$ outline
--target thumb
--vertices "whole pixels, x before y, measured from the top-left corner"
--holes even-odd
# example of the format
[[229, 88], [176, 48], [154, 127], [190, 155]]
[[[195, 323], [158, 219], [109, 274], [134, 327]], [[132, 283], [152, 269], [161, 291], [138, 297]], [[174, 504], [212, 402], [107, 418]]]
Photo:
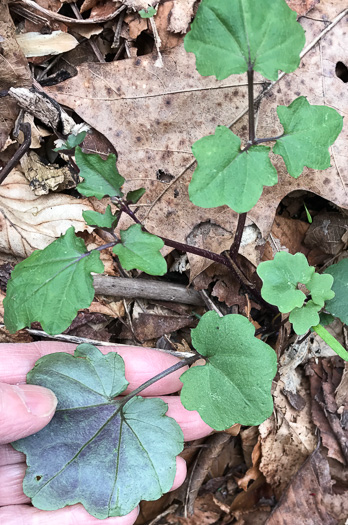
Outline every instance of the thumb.
[[0, 383], [0, 444], [5, 444], [35, 433], [47, 425], [52, 418], [57, 404], [57, 400], [53, 392], [43, 387], [34, 385], [11, 385], [4, 383]]

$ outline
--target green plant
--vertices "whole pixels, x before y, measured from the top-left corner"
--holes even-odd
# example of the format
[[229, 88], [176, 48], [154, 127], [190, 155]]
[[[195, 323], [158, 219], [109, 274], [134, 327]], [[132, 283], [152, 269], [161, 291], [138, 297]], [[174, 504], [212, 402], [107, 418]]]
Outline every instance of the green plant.
[[[232, 74], [248, 73], [249, 141], [242, 147], [241, 139], [224, 126], [218, 126], [214, 135], [202, 138], [192, 146], [198, 163], [189, 187], [190, 200], [196, 205], [209, 208], [226, 204], [240, 214], [234, 240], [228, 253], [218, 254], [154, 235], [142, 225], [132, 208], [145, 192], [143, 187], [124, 195], [121, 189], [125, 179], [118, 173], [114, 154], [103, 160], [97, 155], [84, 153], [78, 145], [84, 137], [69, 137], [62, 148], [75, 150], [75, 160], [84, 181], [76, 187], [80, 194], [99, 198], [110, 196], [110, 202], [104, 214], [89, 211], [83, 212], [87, 224], [105, 229], [115, 240], [89, 252], [71, 228], [59, 239], [43, 250], [36, 252], [14, 268], [4, 303], [6, 326], [12, 333], [38, 320], [47, 332], [57, 335], [68, 327], [80, 308], [89, 307], [94, 293], [91, 273], [103, 272], [99, 251], [111, 247], [124, 268], [141, 270], [152, 275], [164, 275], [167, 263], [159, 251], [165, 245], [225, 265], [240, 281], [245, 290], [272, 315], [271, 331], [276, 332], [279, 327], [279, 312], [288, 314], [296, 333], [303, 334], [314, 329], [346, 361], [348, 354], [319, 322], [319, 313], [324, 309], [346, 321], [347, 315], [340, 289], [347, 286], [347, 264], [342, 262], [327, 269], [325, 274], [315, 273], [303, 254], [278, 253], [273, 261], [261, 263], [256, 271], [263, 280], [261, 293], [249, 282], [238, 264], [237, 258], [247, 213], [259, 200], [264, 186], [273, 186], [277, 181], [277, 173], [269, 158], [270, 148], [260, 144], [274, 141], [273, 153], [282, 156], [290, 175], [297, 178], [305, 166], [323, 170], [331, 164], [328, 149], [342, 129], [342, 117], [332, 108], [310, 105], [305, 97], [299, 97], [288, 106], [279, 106], [277, 112], [284, 131], [279, 137], [256, 138], [254, 116], [254, 70], [271, 80], [277, 80], [279, 69], [290, 73], [298, 67], [305, 34], [284, 0], [257, 2], [253, 0], [203, 0], [185, 42], [186, 51], [195, 53], [198, 72], [222, 79]], [[122, 360], [113, 354], [103, 356], [91, 345], [78, 346], [74, 357], [56, 354], [40, 359], [28, 377], [28, 381], [49, 387], [57, 393], [61, 409], [48, 427], [39, 434], [16, 442], [14, 446], [27, 454], [30, 465], [24, 483], [25, 491], [39, 508], [52, 509], [81, 501], [90, 513], [100, 518], [128, 513], [141, 499], [156, 499], [169, 488], [173, 479], [173, 462], [182, 447], [182, 436], [172, 420], [165, 415], [165, 404], [135, 397], [150, 384], [202, 357], [207, 361], [204, 365], [193, 367], [182, 375], [181, 401], [187, 409], [198, 411], [204, 421], [217, 430], [223, 430], [235, 423], [258, 425], [272, 413], [271, 383], [276, 371], [276, 355], [270, 346], [255, 337], [254, 326], [241, 315], [228, 315], [221, 319], [214, 312], [207, 312], [193, 331], [193, 346], [199, 351], [194, 357], [186, 359], [155, 377], [121, 400], [114, 398], [126, 388]], [[139, 419], [139, 411], [145, 411], [146, 417], [140, 440], [158, 441], [148, 427], [157, 426], [160, 434], [170, 427], [175, 439], [162, 438], [164, 459], [157, 457], [149, 442], [144, 448], [156, 463], [151, 475], [147, 460], [137, 452], [133, 442], [125, 449], [119, 445], [125, 431], [134, 436], [130, 419]], [[95, 466], [102, 454], [108, 479], [114, 480], [115, 485], [107, 484], [97, 502], [90, 479], [90, 469], [85, 468], [85, 453]], [[133, 455], [146, 472], [148, 491], [137, 481], [124, 488], [122, 468], [132, 469], [120, 460]], [[84, 433], [86, 413], [93, 428], [85, 443], [74, 437], [78, 449], [64, 437], [66, 456], [58, 457], [57, 446], [66, 423], [79, 436]], [[54, 472], [50, 473], [38, 452], [37, 439], [43, 449], [52, 451]], [[128, 215], [135, 223], [123, 232], [115, 233], [122, 213]], [[88, 476], [81, 482], [88, 490], [81, 489], [75, 470], [78, 466]], [[70, 496], [61, 493], [66, 485], [74, 487]], [[98, 444], [98, 455], [94, 449], [89, 456], [89, 443]], [[115, 453], [123, 467], [115, 472]], [[111, 436], [117, 436], [119, 446], [110, 446]], [[70, 407], [70, 399], [77, 396], [78, 406]], [[110, 380], [111, 370], [118, 376], [117, 384]]]

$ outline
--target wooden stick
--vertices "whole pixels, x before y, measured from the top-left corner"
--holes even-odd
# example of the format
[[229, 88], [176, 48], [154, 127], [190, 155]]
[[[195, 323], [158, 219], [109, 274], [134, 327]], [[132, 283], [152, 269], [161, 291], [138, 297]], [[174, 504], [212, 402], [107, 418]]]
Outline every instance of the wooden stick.
[[94, 278], [94, 286], [96, 294], [100, 294], [123, 298], [141, 298], [158, 300], [199, 306], [205, 304], [199, 292], [189, 289], [182, 285], [174, 284], [168, 282], [142, 279], [130, 279], [101, 275], [96, 275]]

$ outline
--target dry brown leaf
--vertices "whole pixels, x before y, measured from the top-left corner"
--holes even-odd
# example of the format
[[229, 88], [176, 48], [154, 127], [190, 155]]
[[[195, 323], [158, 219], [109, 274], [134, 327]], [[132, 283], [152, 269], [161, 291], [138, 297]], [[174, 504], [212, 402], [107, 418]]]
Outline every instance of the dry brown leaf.
[[299, 220], [286, 218], [280, 215], [276, 215], [272, 227], [268, 240], [265, 246], [262, 261], [273, 260], [275, 254], [279, 251], [287, 251], [292, 254], [300, 252], [304, 253], [307, 256], [309, 249], [303, 244], [305, 235], [310, 225], [309, 224]]
[[41, 196], [35, 196], [23, 174], [17, 170], [13, 170], [0, 187], [0, 251], [20, 257], [26, 258], [35, 250], [44, 248], [67, 230], [70, 226], [74, 226], [76, 231], [83, 231], [88, 228], [82, 217], [82, 210], [93, 209], [87, 200], [78, 200], [70, 196], [62, 194], [53, 194]]
[[245, 491], [247, 491], [249, 483], [258, 479], [262, 475], [259, 469], [261, 458], [261, 443], [260, 438], [254, 448], [252, 452], [252, 465], [247, 471], [244, 476], [237, 481], [239, 487]]
[[306, 378], [303, 373], [296, 391], [306, 400], [303, 410], [297, 411], [290, 405], [282, 392], [282, 384], [278, 381], [274, 394], [274, 414], [258, 427], [261, 437], [261, 449], [262, 455], [260, 469], [271, 486], [278, 500], [285, 488], [300, 467], [316, 447], [317, 439], [310, 409], [310, 394]]
[[331, 479], [328, 462], [317, 449], [308, 459], [294, 476], [289, 486], [283, 495], [277, 506], [265, 523], [265, 525], [284, 525], [288, 524], [319, 525], [337, 525], [337, 521], [328, 512], [325, 506], [324, 500], [324, 496], [331, 493]]
[[161, 42], [161, 52], [168, 49], [171, 49], [179, 45], [182, 41], [182, 37], [180, 35], [172, 33], [168, 26], [172, 12], [177, 2], [176, 0], [173, 0], [159, 5], [155, 19], [156, 26]]
[[[216, 125], [238, 121], [232, 129], [245, 139], [246, 117], [240, 118], [247, 106], [245, 76], [237, 75], [220, 82], [211, 77], [200, 77], [195, 70], [194, 55], [185, 53], [181, 46], [163, 54], [164, 68], [160, 70], [153, 65], [157, 57], [145, 56], [109, 64], [86, 64], [80, 67], [78, 75], [58, 86], [52, 86], [46, 90], [60, 102], [74, 109], [82, 118], [107, 136], [119, 153], [118, 165], [120, 172], [130, 180], [129, 187], [146, 186], [147, 191], [140, 204], [146, 227], [159, 235], [172, 237], [175, 230], [176, 240], [186, 242], [196, 226], [209, 221], [233, 235], [237, 215], [225, 206], [208, 210], [193, 206], [188, 199], [187, 186], [193, 170], [184, 168], [194, 160], [190, 150], [193, 142], [214, 130]], [[258, 136], [269, 136], [277, 132], [276, 104], [288, 104], [300, 94], [307, 96], [311, 103], [331, 105], [347, 113], [346, 85], [334, 74], [337, 59], [345, 60], [345, 42], [344, 20], [340, 21], [302, 60], [300, 69], [276, 83], [262, 103], [258, 120]], [[306, 169], [304, 174], [297, 180], [286, 174], [281, 160], [276, 159], [280, 182], [276, 187], [265, 189], [259, 202], [248, 215], [266, 238], [269, 234], [277, 206], [284, 196], [297, 189], [309, 190], [343, 207], [348, 207], [346, 184], [347, 172], [344, 151], [348, 123], [333, 148], [332, 167], [322, 172]], [[323, 29], [323, 22], [303, 19], [308, 37], [315, 39]], [[202, 264], [196, 256], [190, 256], [192, 278], [202, 271]], [[170, 183], [162, 183], [155, 175], [165, 172], [176, 178]], [[229, 247], [230, 240], [227, 236], [221, 243], [219, 252]], [[212, 238], [206, 238], [201, 247], [211, 249]], [[315, 87], [323, 85], [325, 95]]]
[[17, 41], [22, 51], [26, 57], [39, 57], [60, 54], [72, 50], [78, 45], [78, 41], [71, 34], [60, 31], [54, 31], [50, 34], [42, 34], [39, 32], [31, 32], [20, 34], [16, 36]]
[[35, 152], [32, 151], [23, 156], [20, 162], [22, 169], [31, 189], [37, 197], [38, 196], [47, 194], [51, 191], [58, 191], [75, 187], [80, 177], [68, 166], [59, 167], [57, 164], [48, 164], [43, 162]]
[[305, 244], [310, 248], [314, 248], [318, 245], [324, 253], [334, 255], [338, 254], [343, 248], [345, 243], [341, 239], [348, 230], [348, 217], [334, 212], [323, 212], [315, 216], [312, 223], [309, 227], [304, 240]]
[[186, 33], [189, 28], [189, 24], [193, 16], [193, 10], [196, 0], [175, 0], [174, 4], [169, 17], [169, 21], [168, 30], [175, 33]]
[[147, 19], [144, 19], [140, 17], [137, 13], [129, 13], [131, 14], [127, 14], [124, 18], [124, 22], [128, 25], [129, 33], [129, 37], [134, 40], [144, 31], [148, 28], [148, 24]]
[[315, 7], [320, 1], [321, 0], [286, 0], [289, 7], [293, 10], [297, 12], [298, 16], [302, 16]]
[[317, 362], [311, 361], [305, 370], [309, 376], [311, 389], [311, 408], [313, 421], [320, 431], [323, 444], [328, 450], [328, 456], [335, 459], [345, 465], [347, 465], [348, 455], [348, 430], [341, 426], [334, 395], [336, 389], [341, 381], [343, 366], [343, 361], [337, 357], [326, 359], [321, 359]]
[[[15, 28], [6, 1], [0, 2], [0, 33], [2, 37], [0, 59], [0, 66], [1, 70], [0, 81], [0, 91], [5, 90], [13, 86], [25, 86], [29, 87], [31, 84], [31, 75], [25, 58], [15, 38]], [[0, 152], [4, 148], [10, 132], [18, 115], [19, 109], [15, 101], [8, 97], [0, 97]]]

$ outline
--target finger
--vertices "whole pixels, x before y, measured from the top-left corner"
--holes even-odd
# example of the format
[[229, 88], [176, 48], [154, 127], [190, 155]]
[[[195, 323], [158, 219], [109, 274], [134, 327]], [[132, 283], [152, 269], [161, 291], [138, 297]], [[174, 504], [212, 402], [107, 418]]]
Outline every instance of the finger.
[[[60, 342], [47, 342], [41, 341], [27, 344], [0, 344], [0, 381], [11, 384], [24, 383], [28, 372], [32, 369], [36, 361], [42, 356], [57, 352], [65, 352], [73, 354], [77, 345]], [[111, 351], [116, 352], [121, 355], [125, 362], [125, 374], [129, 384], [125, 394], [130, 392], [151, 378], [180, 361], [178, 358], [157, 350], [139, 347], [99, 347], [100, 351], [105, 354]], [[162, 379], [142, 392], [142, 395], [152, 396], [173, 393], [181, 389], [182, 384], [179, 378], [188, 367], [184, 367]]]
[[17, 451], [9, 444], [2, 444], [4, 445], [0, 445], [0, 467], [2, 466], [25, 462], [25, 455], [22, 453]]
[[22, 464], [10, 465], [0, 467], [0, 507], [8, 505], [16, 505], [30, 502], [30, 498], [25, 495], [23, 491], [22, 485], [26, 469], [26, 463], [20, 463]]
[[180, 426], [183, 432], [185, 441], [190, 441], [204, 437], [210, 434], [214, 430], [202, 420], [198, 412], [185, 409], [180, 400], [180, 396], [160, 396], [161, 399], [168, 404], [168, 410], [166, 415], [175, 419]]
[[169, 491], [173, 491], [180, 487], [185, 480], [187, 472], [187, 468], [186, 461], [182, 458], [180, 456], [176, 456], [176, 474], [174, 480], [173, 485]]
[[47, 425], [52, 418], [58, 401], [52, 391], [42, 387], [33, 385], [9, 385], [4, 383], [0, 383], [0, 444], [8, 443], [35, 433]]
[[42, 511], [28, 505], [12, 505], [0, 508], [0, 523], [4, 525], [94, 525], [125, 525], [133, 525], [137, 518], [139, 511], [137, 508], [127, 515], [122, 517], [108, 518], [102, 521], [89, 515], [82, 505], [79, 504], [54, 511]]

